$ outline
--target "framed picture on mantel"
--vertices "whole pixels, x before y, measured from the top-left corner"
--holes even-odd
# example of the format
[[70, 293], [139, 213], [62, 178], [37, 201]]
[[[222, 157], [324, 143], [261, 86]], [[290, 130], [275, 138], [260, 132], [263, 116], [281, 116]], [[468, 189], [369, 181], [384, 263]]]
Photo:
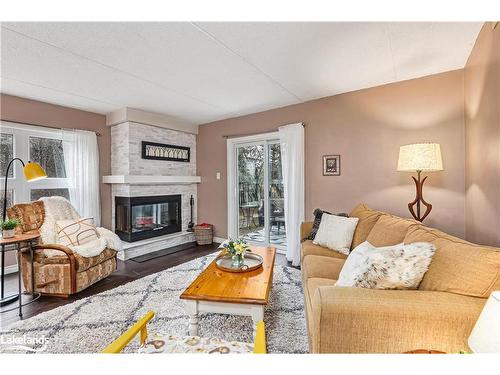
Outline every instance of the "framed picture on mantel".
[[170, 161], [186, 162], [190, 162], [190, 149], [189, 147], [164, 144], [152, 142], [142, 141], [142, 158], [145, 159], [161, 160]]
[[323, 158], [323, 176], [340, 176], [340, 155], [324, 155]]

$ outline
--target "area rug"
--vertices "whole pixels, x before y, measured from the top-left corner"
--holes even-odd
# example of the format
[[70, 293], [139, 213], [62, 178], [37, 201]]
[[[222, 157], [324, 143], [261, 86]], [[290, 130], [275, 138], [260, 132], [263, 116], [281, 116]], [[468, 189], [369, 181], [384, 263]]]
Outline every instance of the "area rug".
[[[40, 339], [33, 347], [44, 353], [98, 353], [149, 310], [154, 311], [156, 315], [149, 325], [149, 333], [158, 332], [177, 335], [187, 335], [188, 317], [184, 310], [184, 302], [178, 298], [182, 292], [213, 259], [216, 255], [209, 255], [123, 285], [108, 291], [62, 306], [15, 324], [6, 332], [1, 333], [3, 337], [28, 337]], [[270, 301], [265, 310], [265, 317], [268, 353], [308, 353], [308, 345], [300, 271], [294, 268], [276, 265], [274, 269], [273, 285], [270, 296]], [[206, 337], [217, 337], [232, 341], [252, 342], [252, 322], [250, 317], [235, 316], [218, 314], [201, 314], [199, 335]], [[135, 341], [126, 351], [133, 351], [137, 345]]]

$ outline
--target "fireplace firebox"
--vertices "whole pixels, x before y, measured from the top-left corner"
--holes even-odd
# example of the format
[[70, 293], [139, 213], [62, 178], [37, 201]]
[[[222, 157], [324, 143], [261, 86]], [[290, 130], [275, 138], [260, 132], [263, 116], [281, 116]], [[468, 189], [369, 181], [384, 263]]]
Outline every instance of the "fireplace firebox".
[[181, 211], [181, 195], [163, 195], [161, 196], [129, 197], [115, 197], [115, 232], [124, 241], [131, 242], [182, 231]]

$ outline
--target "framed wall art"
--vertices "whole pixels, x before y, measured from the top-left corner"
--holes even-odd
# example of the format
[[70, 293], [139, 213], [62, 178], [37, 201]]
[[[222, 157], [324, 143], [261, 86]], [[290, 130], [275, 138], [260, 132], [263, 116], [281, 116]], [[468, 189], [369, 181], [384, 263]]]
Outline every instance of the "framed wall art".
[[340, 155], [324, 155], [323, 158], [323, 176], [340, 176]]
[[173, 145], [142, 141], [142, 158], [145, 159], [161, 160], [170, 161], [186, 162], [190, 162], [190, 149], [189, 147]]

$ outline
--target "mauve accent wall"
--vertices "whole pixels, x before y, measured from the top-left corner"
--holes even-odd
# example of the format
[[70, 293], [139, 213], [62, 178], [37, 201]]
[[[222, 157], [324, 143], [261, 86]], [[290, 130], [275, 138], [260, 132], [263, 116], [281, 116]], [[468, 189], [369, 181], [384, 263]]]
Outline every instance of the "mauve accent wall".
[[[410, 217], [406, 204], [414, 199], [415, 189], [410, 173], [398, 173], [396, 167], [400, 145], [419, 142], [436, 142], [441, 144], [445, 171], [430, 174], [423, 193], [426, 200], [434, 204], [433, 211], [424, 223], [461, 237], [465, 235], [464, 107], [464, 92], [463, 69], [440, 74], [334, 96], [236, 118], [200, 125], [197, 143], [197, 169], [202, 181], [198, 189], [198, 212], [199, 222], [214, 223], [216, 236], [223, 237], [227, 236], [226, 141], [224, 135], [275, 131], [279, 125], [301, 122], [305, 122], [305, 161], [306, 177], [305, 206], [307, 218], [311, 218], [313, 209], [317, 207], [336, 212], [349, 211], [359, 202], [364, 202], [373, 207], [405, 217]], [[322, 156], [326, 154], [341, 154], [341, 177], [322, 176]], [[216, 180], [216, 172], [221, 172], [221, 180]]]
[[495, 246], [500, 246], [500, 23], [493, 29], [493, 23], [487, 22], [482, 28], [465, 68], [465, 113], [466, 135], [466, 236], [469, 241]]
[[[0, 101], [0, 116], [2, 120], [11, 121], [36, 125], [60, 128], [74, 128], [99, 132], [101, 135], [97, 137], [98, 141], [100, 164], [99, 172], [101, 177], [110, 174], [111, 167], [111, 157], [110, 146], [111, 148], [110, 128], [106, 126], [106, 120], [104, 115], [51, 104], [19, 97], [1, 94]], [[101, 220], [104, 227], [111, 228], [111, 186], [101, 183], [100, 187], [101, 191]]]

